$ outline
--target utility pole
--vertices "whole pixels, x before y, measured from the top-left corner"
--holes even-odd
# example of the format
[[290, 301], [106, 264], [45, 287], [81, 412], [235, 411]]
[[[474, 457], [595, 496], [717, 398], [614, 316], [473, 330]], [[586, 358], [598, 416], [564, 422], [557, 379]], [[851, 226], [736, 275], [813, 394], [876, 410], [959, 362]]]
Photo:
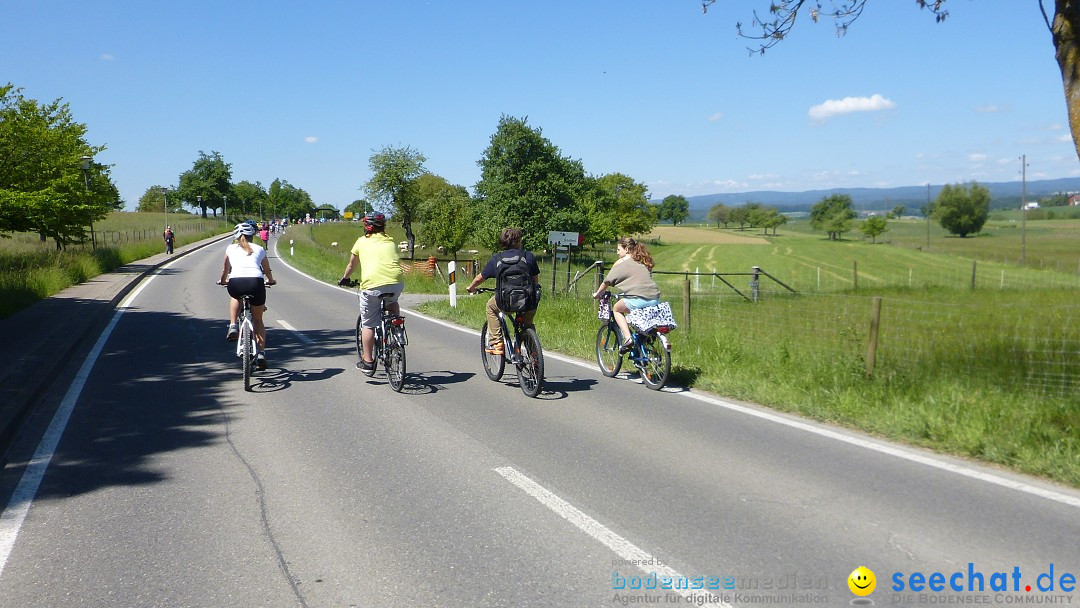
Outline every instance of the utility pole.
[[930, 250], [930, 213], [931, 209], [930, 194], [930, 184], [928, 181], [927, 188], [927, 202], [925, 214], [926, 216], [926, 250]]
[[1020, 157], [1022, 164], [1022, 219], [1021, 250], [1020, 263], [1022, 266], [1025, 262], [1026, 250], [1026, 214], [1027, 210], [1026, 197], [1026, 154]]

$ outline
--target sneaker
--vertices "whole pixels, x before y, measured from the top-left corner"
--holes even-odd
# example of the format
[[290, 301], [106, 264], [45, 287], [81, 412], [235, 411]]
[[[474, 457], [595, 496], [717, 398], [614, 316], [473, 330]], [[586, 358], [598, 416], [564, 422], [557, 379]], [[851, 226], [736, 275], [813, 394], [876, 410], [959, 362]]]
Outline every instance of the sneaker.
[[257, 371], [265, 371], [267, 367], [267, 362], [264, 352], [257, 353], [256, 363], [256, 367]]
[[502, 341], [497, 342], [488, 344], [490, 345], [485, 349], [487, 353], [496, 356], [500, 356], [504, 355], [504, 347]]
[[227, 337], [227, 341], [236, 341], [238, 338], [238, 324], [231, 324], [228, 326]]
[[625, 354], [631, 352], [634, 346], [633, 341], [627, 341], [622, 344], [619, 349], [619, 354]]
[[356, 367], [369, 377], [373, 376], [375, 372], [376, 366], [374, 361], [368, 362], [362, 360], [356, 363]]

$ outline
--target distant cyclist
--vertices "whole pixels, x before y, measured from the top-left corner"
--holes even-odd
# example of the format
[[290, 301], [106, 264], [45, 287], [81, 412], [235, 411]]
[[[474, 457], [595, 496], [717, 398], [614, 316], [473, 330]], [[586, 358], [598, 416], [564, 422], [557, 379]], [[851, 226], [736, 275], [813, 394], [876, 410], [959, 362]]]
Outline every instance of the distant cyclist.
[[496, 278], [496, 294], [489, 299], [486, 308], [489, 342], [486, 348], [489, 353], [495, 355], [503, 355], [503, 342], [498, 317], [498, 312], [521, 313], [525, 327], [532, 327], [537, 307], [540, 299], [539, 266], [533, 253], [522, 248], [523, 232], [519, 228], [508, 227], [503, 230], [499, 238], [500, 251], [494, 254], [466, 289], [471, 294], [481, 283], [490, 278]]
[[365, 234], [357, 239], [351, 250], [351, 256], [339, 285], [347, 285], [354, 270], [359, 266], [360, 270], [359, 286], [361, 290], [360, 309], [362, 332], [362, 351], [361, 370], [370, 375], [374, 373], [373, 343], [375, 329], [380, 321], [380, 295], [393, 294], [386, 302], [388, 311], [395, 316], [401, 313], [397, 301], [404, 288], [404, 277], [396, 244], [385, 232], [386, 217], [381, 213], [367, 213], [363, 219]]
[[256, 336], [257, 348], [257, 366], [260, 371], [266, 369], [266, 334], [263, 318], [265, 309], [266, 295], [265, 285], [275, 285], [265, 248], [251, 242], [256, 231], [253, 225], [246, 222], [234, 226], [234, 242], [226, 248], [222, 273], [218, 283], [227, 286], [231, 297], [229, 311], [230, 322], [228, 328], [227, 339], [234, 342], [238, 337], [238, 327], [237, 322], [241, 308], [240, 298], [246, 295], [253, 296], [251, 302], [252, 320]]

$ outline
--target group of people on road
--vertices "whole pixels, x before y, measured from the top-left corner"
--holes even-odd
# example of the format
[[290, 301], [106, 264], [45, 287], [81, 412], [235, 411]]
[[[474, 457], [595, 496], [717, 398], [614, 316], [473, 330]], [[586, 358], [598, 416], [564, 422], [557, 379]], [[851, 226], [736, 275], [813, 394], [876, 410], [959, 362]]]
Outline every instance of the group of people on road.
[[[369, 376], [374, 373], [373, 343], [375, 330], [380, 320], [380, 299], [385, 299], [388, 311], [395, 316], [400, 314], [399, 298], [404, 288], [404, 276], [396, 243], [385, 233], [386, 217], [381, 213], [367, 213], [363, 219], [364, 232], [350, 250], [351, 255], [338, 285], [357, 285], [361, 291], [360, 304], [362, 353], [358, 367]], [[265, 249], [252, 242], [255, 232], [254, 223], [241, 223], [234, 228], [234, 242], [227, 247], [219, 284], [227, 285], [230, 297], [227, 340], [236, 340], [241, 297], [252, 295], [252, 318], [256, 336], [258, 370], [266, 369], [266, 333], [263, 321], [266, 299], [266, 286], [275, 284]], [[500, 297], [500, 282], [512, 283], [508, 268], [512, 265], [531, 281], [531, 297], [517, 304], [526, 326], [532, 327], [540, 294], [540, 270], [534, 254], [523, 248], [523, 231], [509, 226], [499, 236], [500, 251], [494, 254], [466, 288], [469, 293], [474, 293], [483, 282], [493, 278], [497, 280], [496, 294], [487, 301], [486, 313], [490, 343], [486, 346], [490, 354], [502, 354], [503, 343], [497, 314], [507, 307], [506, 296]], [[629, 311], [659, 304], [660, 291], [652, 276], [653, 260], [645, 245], [628, 236], [618, 240], [616, 247], [617, 259], [592, 297], [599, 299], [609, 287], [618, 287], [624, 294], [611, 308], [621, 333], [624, 353], [632, 343], [626, 317]], [[360, 280], [353, 282], [351, 276], [359, 268]]]

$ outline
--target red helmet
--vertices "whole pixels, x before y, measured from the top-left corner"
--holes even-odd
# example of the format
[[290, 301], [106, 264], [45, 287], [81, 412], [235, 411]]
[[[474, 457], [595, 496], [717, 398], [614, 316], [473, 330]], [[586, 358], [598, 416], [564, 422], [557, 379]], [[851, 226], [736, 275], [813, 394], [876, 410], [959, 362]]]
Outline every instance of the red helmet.
[[375, 212], [371, 212], [366, 214], [363, 218], [363, 223], [365, 228], [365, 232], [369, 233], [377, 231], [382, 231], [385, 229], [386, 219], [384, 214]]

